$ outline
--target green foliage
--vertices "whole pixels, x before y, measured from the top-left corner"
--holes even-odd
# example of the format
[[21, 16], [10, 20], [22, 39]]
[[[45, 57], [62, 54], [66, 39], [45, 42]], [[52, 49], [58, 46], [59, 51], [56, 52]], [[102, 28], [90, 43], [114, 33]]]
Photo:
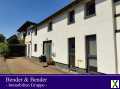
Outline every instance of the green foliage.
[[5, 43], [0, 43], [0, 55], [4, 57], [6, 57], [7, 56], [9, 52], [9, 48], [7, 44]]
[[19, 44], [20, 43], [16, 35], [11, 36], [9, 39], [7, 39], [8, 44]]
[[2, 34], [0, 34], [0, 42], [5, 42], [5, 36]]

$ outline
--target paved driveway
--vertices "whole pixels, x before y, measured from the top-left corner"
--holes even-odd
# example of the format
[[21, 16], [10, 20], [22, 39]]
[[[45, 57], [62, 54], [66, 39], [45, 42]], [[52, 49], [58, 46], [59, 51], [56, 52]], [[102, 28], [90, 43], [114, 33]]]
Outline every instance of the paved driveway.
[[24, 57], [18, 57], [20, 58], [15, 58], [7, 59], [5, 62], [1, 61], [0, 62], [0, 73], [4, 73], [2, 74], [6, 73], [13, 74], [68, 74], [67, 70], [66, 72], [56, 68], [53, 66], [46, 67], [44, 68], [42, 64], [37, 64], [32, 62], [28, 59], [22, 58]]

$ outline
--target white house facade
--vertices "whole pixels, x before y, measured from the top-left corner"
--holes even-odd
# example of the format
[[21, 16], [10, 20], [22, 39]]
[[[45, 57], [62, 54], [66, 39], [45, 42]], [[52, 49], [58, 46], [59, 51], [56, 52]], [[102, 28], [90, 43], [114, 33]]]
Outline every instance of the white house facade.
[[74, 69], [75, 68], [88, 72], [92, 71], [97, 72], [108, 74], [119, 74], [120, 72], [120, 0], [74, 0], [74, 1], [54, 14], [44, 20], [37, 25], [37, 29], [33, 28], [28, 28], [27, 33], [27, 35], [25, 39], [25, 43], [27, 47], [26, 52], [26, 56], [31, 57], [29, 58], [34, 57], [39, 58], [42, 54], [46, 56], [48, 61], [52, 60], [57, 64], [66, 68]]

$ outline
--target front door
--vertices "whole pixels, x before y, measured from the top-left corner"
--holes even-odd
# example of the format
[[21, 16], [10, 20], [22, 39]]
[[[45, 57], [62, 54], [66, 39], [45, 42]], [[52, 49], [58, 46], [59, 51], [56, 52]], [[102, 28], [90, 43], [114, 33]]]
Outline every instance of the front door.
[[68, 50], [69, 62], [69, 68], [71, 69], [75, 67], [75, 38], [69, 38], [68, 41]]
[[43, 53], [46, 57], [48, 62], [49, 61], [50, 61], [52, 57], [52, 41], [44, 41], [43, 44]]
[[87, 72], [93, 71], [91, 72], [97, 72], [97, 48], [96, 39], [96, 35], [92, 35], [90, 36], [86, 36], [86, 52], [87, 66]]

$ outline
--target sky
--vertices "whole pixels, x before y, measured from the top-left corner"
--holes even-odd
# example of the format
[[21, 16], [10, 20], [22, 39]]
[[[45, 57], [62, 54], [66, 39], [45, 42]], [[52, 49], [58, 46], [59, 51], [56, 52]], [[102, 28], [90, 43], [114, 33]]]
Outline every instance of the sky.
[[58, 10], [70, 3], [71, 0], [0, 0], [0, 33], [4, 34], [7, 38], [11, 36], [16, 33], [17, 29], [23, 24], [27, 21], [30, 21], [38, 23]]

